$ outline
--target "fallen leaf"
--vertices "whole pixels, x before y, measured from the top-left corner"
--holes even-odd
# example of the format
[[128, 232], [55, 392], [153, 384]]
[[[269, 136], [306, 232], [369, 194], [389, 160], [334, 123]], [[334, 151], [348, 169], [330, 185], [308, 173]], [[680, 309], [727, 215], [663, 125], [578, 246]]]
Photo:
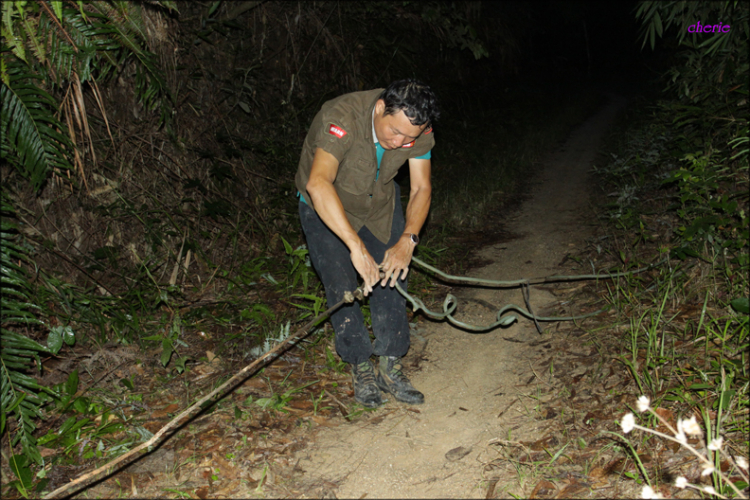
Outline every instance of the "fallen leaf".
[[[611, 484], [608, 480], [604, 480], [598, 481], [591, 484], [591, 489], [594, 490], [607, 488], [611, 486]], [[667, 499], [668, 495], [664, 497]]]
[[[663, 419], [673, 428], [671, 429], [676, 429], [676, 422], [675, 417], [673, 412], [667, 409], [663, 408], [656, 408], [654, 411]], [[657, 427], [657, 431], [667, 434], [671, 435], [672, 433], [666, 425], [660, 421]]]
[[529, 446], [532, 451], [538, 451], [547, 450], [559, 444], [558, 439], [552, 435], [548, 435], [532, 443], [521, 443]]
[[264, 380], [258, 377], [254, 377], [245, 381], [242, 385], [243, 388], [266, 389], [265, 390], [269, 389], [268, 383]]
[[600, 409], [595, 411], [589, 412], [583, 417], [582, 421], [584, 425], [592, 426], [597, 424], [599, 422], [606, 421], [610, 419], [609, 415], [605, 415]]
[[162, 409], [156, 411], [152, 413], [151, 418], [156, 419], [161, 419], [167, 417], [169, 413], [173, 413], [179, 409], [179, 405], [175, 404], [171, 404], [166, 407]]
[[225, 459], [217, 452], [213, 452], [212, 457], [215, 463], [220, 469], [222, 473], [222, 476], [228, 472], [234, 469], [233, 465]]
[[531, 499], [540, 498], [546, 498], [555, 493], [556, 489], [555, 485], [549, 481], [545, 480], [541, 480], [535, 487], [530, 496]]
[[554, 498], [560, 499], [569, 498], [583, 498], [588, 491], [589, 491], [589, 487], [585, 485], [580, 483], [575, 482], [568, 485]]
[[372, 425], [377, 425], [381, 423], [385, 419], [385, 415], [381, 415], [381, 416], [374, 417], [369, 420], [369, 423]]
[[294, 400], [289, 403], [288, 406], [295, 409], [302, 410], [308, 410], [313, 409], [314, 405], [311, 400], [299, 399], [301, 400]]
[[316, 424], [327, 427], [334, 427], [336, 424], [329, 422], [326, 418], [319, 416], [314, 415], [310, 417]]
[[604, 468], [605, 470], [605, 474], [613, 474], [611, 473], [619, 474], [624, 472], [623, 466], [626, 462], [626, 459], [621, 457], [613, 460], [607, 464]]
[[494, 479], [490, 480], [488, 485], [488, 489], [486, 493], [485, 498], [488, 499], [494, 498], [494, 494], [496, 485], [498, 481], [498, 479]]
[[455, 462], [460, 460], [470, 453], [472, 452], [472, 448], [467, 448], [460, 446], [455, 448], [448, 451], [445, 455], [446, 459], [451, 462]]
[[589, 478], [594, 479], [598, 479], [606, 476], [607, 474], [606, 470], [604, 468], [600, 467], [596, 467], [589, 472]]
[[236, 492], [239, 486], [239, 480], [231, 480], [229, 484], [219, 489], [214, 492], [214, 496], [217, 498], [236, 498], [239, 496]]
[[223, 443], [220, 441], [207, 448], [202, 451], [205, 453], [212, 453], [218, 451], [223, 447]]
[[164, 425], [162, 422], [156, 421], [151, 421], [143, 424], [143, 427], [149, 431], [149, 432], [154, 433], [158, 432], [163, 426]]

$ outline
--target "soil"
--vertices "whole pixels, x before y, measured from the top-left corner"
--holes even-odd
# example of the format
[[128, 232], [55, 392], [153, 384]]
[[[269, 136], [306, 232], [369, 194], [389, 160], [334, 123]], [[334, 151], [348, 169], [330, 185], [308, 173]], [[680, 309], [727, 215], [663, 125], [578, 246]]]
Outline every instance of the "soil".
[[[324, 350], [334, 351], [329, 334], [327, 344], [292, 350], [229, 395], [214, 410], [195, 419], [155, 450], [76, 496], [99, 497], [283, 498], [532, 498], [631, 498], [640, 496], [640, 485], [625, 476], [638, 477], [634, 463], [614, 448], [610, 432], [619, 431], [616, 420], [639, 395], [626, 371], [613, 363], [605, 341], [586, 332], [592, 321], [540, 323], [541, 335], [533, 321], [520, 317], [513, 325], [476, 335], [418, 316], [411, 349], [404, 361], [406, 374], [425, 395], [425, 404], [411, 407], [390, 399], [378, 410], [366, 411], [354, 407], [349, 374], [333, 368]], [[591, 251], [597, 225], [591, 208], [593, 187], [589, 174], [604, 135], [626, 99], [611, 94], [609, 102], [571, 134], [567, 141], [544, 161], [520, 206], [502, 212], [491, 231], [504, 236], [476, 250], [471, 258], [470, 276], [499, 280], [590, 273], [590, 264], [577, 257]], [[205, 340], [207, 360], [167, 385], [160, 366], [136, 367], [149, 399], [127, 411], [145, 429], [154, 433], [201, 392], [205, 393], [248, 362], [214, 357], [212, 342]], [[530, 306], [538, 316], [563, 316], [599, 310], [601, 299], [590, 282], [576, 282], [530, 287]], [[524, 307], [522, 290], [440, 286], [439, 292], [452, 293], [459, 299], [458, 319], [475, 324], [494, 323], [496, 310], [509, 302]], [[678, 450], [650, 444], [650, 448], [638, 450], [645, 465], [656, 462], [662, 472], [688, 466], [696, 470], [679, 472], [700, 481], [700, 470]], [[83, 471], [61, 465], [54, 470], [49, 487], [60, 486]], [[276, 410], [260, 410], [258, 398], [284, 398]], [[662, 489], [664, 496], [687, 493]], [[191, 345], [201, 340], [186, 338]]]

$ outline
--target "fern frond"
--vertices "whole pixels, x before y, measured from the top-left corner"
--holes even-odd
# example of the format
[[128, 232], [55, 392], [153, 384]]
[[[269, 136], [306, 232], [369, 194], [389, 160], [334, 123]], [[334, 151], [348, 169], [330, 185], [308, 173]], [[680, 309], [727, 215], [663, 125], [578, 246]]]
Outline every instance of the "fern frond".
[[46, 63], [47, 59], [46, 54], [46, 49], [42, 39], [40, 39], [37, 21], [28, 16], [26, 16], [23, 21], [23, 25], [27, 35], [27, 39], [34, 55], [38, 61], [42, 64]]
[[134, 55], [140, 63], [136, 68], [136, 91], [139, 99], [147, 109], [152, 110], [159, 106], [164, 98], [170, 99], [171, 97], [153, 53], [144, 48], [148, 40], [140, 6], [127, 2], [115, 2], [116, 8], [112, 7], [108, 2], [93, 2], [92, 4], [108, 22], [107, 27], [129, 54]]
[[[3, 25], [1, 30], [3, 39], [8, 43], [11, 50], [21, 60], [26, 61], [25, 48], [23, 42], [24, 37], [22, 32], [23, 26], [19, 27], [13, 22], [20, 17], [15, 8], [15, 2], [3, 2], [2, 14], [3, 20]], [[16, 31], [17, 26], [20, 33]]]
[[142, 42], [148, 42], [148, 37], [146, 27], [143, 20], [141, 6], [133, 2], [119, 1], [109, 2], [101, 1], [93, 2], [93, 6], [108, 16], [110, 20], [116, 25], [119, 31], [135, 34]]
[[54, 99], [46, 92], [32, 82], [39, 77], [34, 74], [24, 72], [20, 63], [8, 70], [9, 85], [0, 82], [0, 100], [2, 107], [0, 114], [0, 125], [6, 131], [2, 141], [9, 143], [7, 149], [19, 157], [23, 175], [30, 179], [35, 188], [39, 188], [45, 179], [49, 170], [55, 168], [61, 171], [71, 168], [67, 158], [68, 152], [71, 148], [69, 139], [57, 131], [66, 129], [55, 116], [56, 106]]
[[[4, 348], [0, 351], [0, 434], [5, 433], [5, 424], [9, 415], [15, 417], [17, 425], [10, 440], [12, 446], [20, 443], [24, 455], [41, 465], [42, 461], [33, 433], [36, 429], [36, 420], [43, 418], [41, 409], [48, 397], [45, 393], [50, 391], [26, 373], [36, 365], [41, 368], [39, 353], [53, 353], [50, 349], [29, 338], [10, 330], [4, 326], [22, 323], [40, 323], [33, 313], [37, 306], [28, 302], [29, 285], [23, 269], [12, 261], [29, 261], [29, 250], [24, 244], [19, 243], [20, 235], [14, 231], [15, 227], [6, 217], [13, 215], [13, 209], [4, 192], [0, 204], [0, 211], [3, 217], [0, 227], [0, 307], [0, 316], [3, 327], [0, 327], [0, 339]], [[3, 83], [3, 90], [9, 88]]]

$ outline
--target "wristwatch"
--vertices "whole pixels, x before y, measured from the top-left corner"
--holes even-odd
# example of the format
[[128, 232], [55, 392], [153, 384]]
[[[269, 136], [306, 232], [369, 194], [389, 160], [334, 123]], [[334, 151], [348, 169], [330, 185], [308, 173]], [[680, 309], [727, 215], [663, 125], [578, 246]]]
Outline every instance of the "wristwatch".
[[410, 239], [411, 242], [415, 245], [417, 245], [419, 242], [420, 241], [418, 235], [413, 233], [403, 233], [409, 235]]

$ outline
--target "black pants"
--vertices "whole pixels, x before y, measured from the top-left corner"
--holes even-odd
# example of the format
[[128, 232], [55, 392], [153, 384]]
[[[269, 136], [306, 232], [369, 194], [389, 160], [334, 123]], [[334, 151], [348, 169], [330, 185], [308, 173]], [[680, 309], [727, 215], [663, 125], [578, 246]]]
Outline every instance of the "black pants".
[[[358, 364], [367, 360], [373, 355], [401, 357], [407, 353], [410, 344], [409, 327], [406, 314], [406, 301], [395, 288], [390, 288], [389, 284], [382, 288], [378, 282], [369, 296], [370, 311], [375, 342], [371, 342], [358, 301], [343, 305], [330, 318], [334, 328], [336, 350], [343, 361], [354, 364]], [[346, 291], [354, 291], [358, 286], [358, 275], [352, 264], [349, 249], [325, 224], [311, 207], [300, 201], [299, 210], [302, 227], [306, 238], [311, 261], [324, 286], [328, 305], [333, 305], [342, 300]], [[396, 201], [390, 239], [387, 244], [381, 243], [365, 226], [357, 232], [376, 263], [381, 263], [387, 250], [397, 242], [403, 233], [405, 224], [400, 198], [400, 189], [396, 184]], [[398, 282], [406, 290], [407, 279]]]

